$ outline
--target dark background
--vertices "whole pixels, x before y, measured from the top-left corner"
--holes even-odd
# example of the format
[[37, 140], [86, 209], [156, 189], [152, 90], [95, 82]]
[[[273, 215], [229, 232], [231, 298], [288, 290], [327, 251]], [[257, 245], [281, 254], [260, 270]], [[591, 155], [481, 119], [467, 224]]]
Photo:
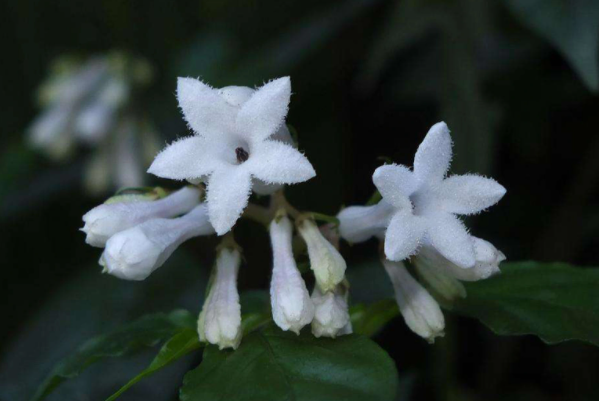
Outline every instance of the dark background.
[[[145, 313], [185, 306], [199, 312], [215, 239], [190, 240], [166, 265], [144, 282], [132, 283], [101, 275], [97, 262], [99, 251], [84, 244], [81, 215], [104, 199], [87, 197], [81, 189], [81, 162], [88, 149], [59, 165], [27, 148], [23, 133], [38, 112], [32, 99], [53, 58], [67, 53], [85, 56], [117, 49], [148, 58], [156, 70], [156, 80], [140, 101], [159, 127], [165, 142], [187, 133], [174, 96], [177, 76], [200, 77], [214, 86], [241, 85], [255, 86], [275, 77], [291, 75], [293, 94], [288, 122], [299, 132], [299, 145], [317, 170], [317, 178], [289, 190], [289, 199], [301, 208], [335, 215], [342, 204], [364, 203], [374, 190], [370, 175], [386, 158], [411, 166], [415, 150], [431, 125], [445, 119], [453, 133], [455, 151], [452, 173], [476, 172], [492, 176], [508, 189], [506, 197], [489, 212], [468, 220], [473, 234], [491, 241], [512, 260], [564, 261], [583, 266], [597, 266], [599, 238], [599, 138], [596, 127], [599, 100], [558, 50], [502, 1], [455, 0], [414, 2], [377, 0], [295, 1], [81, 1], [1, 0], [0, 5], [0, 43], [3, 55], [0, 70], [0, 245], [2, 284], [0, 347], [0, 400], [26, 400], [53, 364], [86, 338]], [[509, 400], [590, 400], [598, 397], [599, 351], [585, 344], [571, 343], [548, 347], [534, 337], [500, 338], [473, 320], [448, 316], [448, 338], [431, 347], [410, 332], [398, 318], [375, 338], [396, 361], [404, 393], [412, 392], [412, 399]], [[55, 399], [103, 399], [151, 360], [150, 354], [98, 366], [62, 388]], [[240, 274], [241, 289], [268, 288], [270, 261], [267, 237], [254, 223], [242, 222], [236, 234], [248, 261]], [[198, 361], [191, 358], [127, 392], [124, 399], [174, 399], [184, 371]], [[351, 269], [372, 255], [376, 243], [344, 248]], [[380, 275], [371, 275], [375, 287]]]

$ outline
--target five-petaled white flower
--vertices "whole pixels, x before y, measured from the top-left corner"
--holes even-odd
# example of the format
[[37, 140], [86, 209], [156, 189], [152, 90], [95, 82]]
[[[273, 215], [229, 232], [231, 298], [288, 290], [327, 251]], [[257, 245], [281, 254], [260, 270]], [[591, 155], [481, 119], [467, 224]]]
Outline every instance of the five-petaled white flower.
[[402, 165], [385, 165], [378, 168], [373, 175], [373, 181], [383, 197], [383, 201], [394, 207], [385, 235], [385, 253], [388, 259], [395, 261], [403, 260], [416, 253], [420, 244], [424, 243], [432, 246], [447, 259], [459, 266], [466, 268], [473, 267], [476, 262], [474, 241], [457, 215], [468, 215], [477, 213], [497, 203], [506, 192], [505, 188], [492, 179], [472, 174], [446, 176], [452, 156], [452, 141], [446, 124], [442, 122], [433, 126], [416, 152], [413, 171]]
[[243, 87], [212, 88], [198, 80], [189, 78], [179, 78], [177, 93], [179, 104], [188, 123], [196, 135], [176, 141], [159, 154], [148, 171], [160, 177], [174, 179], [202, 180], [207, 182], [207, 199], [210, 221], [220, 236], [230, 230], [246, 207], [253, 185], [276, 184], [292, 184], [305, 181], [315, 176], [315, 171], [305, 156], [292, 146], [273, 137], [284, 125], [290, 99], [291, 89], [289, 76], [274, 80], [255, 90]]

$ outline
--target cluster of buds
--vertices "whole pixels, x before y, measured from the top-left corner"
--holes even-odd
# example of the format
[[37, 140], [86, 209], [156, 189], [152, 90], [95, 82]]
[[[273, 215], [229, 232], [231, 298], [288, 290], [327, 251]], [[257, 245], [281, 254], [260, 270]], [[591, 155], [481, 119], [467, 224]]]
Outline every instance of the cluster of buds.
[[284, 330], [288, 330], [298, 333], [306, 325], [312, 322], [312, 331], [315, 336], [334, 337], [338, 335], [352, 333], [348, 310], [348, 293], [349, 285], [345, 277], [346, 264], [339, 252], [324, 236], [313, 220], [306, 216], [299, 216], [295, 222], [299, 233], [306, 245], [310, 262], [310, 267], [314, 273], [315, 283], [311, 297], [294, 259], [292, 246], [293, 226], [282, 208], [270, 225], [270, 233], [273, 252], [273, 269], [271, 285], [271, 304], [275, 323]]
[[[223, 236], [197, 325], [200, 339], [222, 348], [238, 348], [242, 337], [242, 322], [237, 280], [242, 257], [231, 231], [242, 215], [262, 223], [269, 229], [273, 258], [270, 294], [273, 320], [283, 330], [297, 333], [309, 323], [315, 336], [334, 337], [352, 332], [348, 306], [349, 284], [345, 277], [346, 263], [338, 250], [339, 236], [352, 243], [365, 241], [374, 236], [384, 241], [382, 262], [394, 286], [398, 304], [408, 326], [415, 332], [430, 341], [443, 334], [444, 318], [437, 301], [408, 271], [404, 263], [409, 260], [426, 286], [436, 295], [449, 300], [466, 295], [461, 282], [487, 278], [499, 271], [498, 265], [506, 257], [488, 242], [470, 235], [456, 215], [477, 213], [497, 202], [506, 190], [493, 180], [475, 175], [445, 177], [451, 158], [451, 138], [444, 122], [434, 125], [417, 152], [413, 171], [403, 166], [387, 165], [376, 169], [372, 179], [383, 197], [377, 205], [348, 207], [337, 215], [339, 226], [316, 226], [314, 213], [301, 213], [288, 203], [283, 194], [282, 186], [307, 181], [316, 174], [308, 159], [296, 148], [285, 123], [291, 92], [290, 79], [286, 77], [269, 82], [257, 89], [233, 86], [215, 89], [196, 79], [179, 78], [177, 96], [184, 116], [195, 135], [175, 141], [157, 156], [148, 171], [160, 177], [187, 181], [193, 184], [169, 195], [160, 189], [141, 195], [120, 195], [93, 209], [83, 217], [89, 245], [105, 248], [100, 263], [108, 273], [127, 280], [143, 280], [162, 264], [182, 242], [197, 236], [215, 234]], [[315, 283], [311, 294], [295, 260], [299, 242], [300, 237], [307, 252]], [[271, 196], [270, 208], [248, 204], [251, 192]]]
[[212, 234], [214, 230], [208, 221], [207, 209], [205, 204], [201, 202], [202, 191], [192, 187], [185, 187], [167, 196], [162, 190], [156, 190], [146, 194], [127, 194], [115, 196], [103, 204], [94, 208], [83, 216], [84, 226], [82, 230], [86, 235], [86, 242], [95, 247], [105, 248], [100, 259], [100, 265], [104, 267], [104, 271], [123, 279], [132, 280], [143, 280], [163, 264], [180, 244], [193, 237]]
[[151, 162], [160, 148], [160, 139], [150, 120], [139, 113], [140, 107], [135, 104], [140, 90], [149, 85], [152, 79], [152, 69], [145, 60], [120, 53], [113, 53], [103, 56], [96, 56], [84, 61], [71, 57], [61, 57], [54, 62], [49, 76], [39, 89], [37, 99], [42, 111], [28, 129], [28, 138], [31, 145], [57, 161], [65, 160], [72, 155], [77, 143], [93, 149], [84, 170], [84, 185], [90, 193], [102, 193], [112, 188], [141, 186], [144, 181], [144, 170]]

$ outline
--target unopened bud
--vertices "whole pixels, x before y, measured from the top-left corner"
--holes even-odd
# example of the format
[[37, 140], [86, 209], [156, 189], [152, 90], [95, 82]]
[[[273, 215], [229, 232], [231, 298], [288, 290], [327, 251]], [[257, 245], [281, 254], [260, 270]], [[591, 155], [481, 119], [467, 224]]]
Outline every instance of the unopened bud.
[[402, 262], [393, 262], [383, 258], [382, 262], [390, 278], [394, 288], [397, 303], [406, 323], [411, 330], [420, 336], [426, 339], [429, 343], [433, 343], [436, 337], [443, 336], [445, 324], [443, 314], [437, 302], [409, 273]]
[[287, 216], [274, 219], [270, 226], [270, 234], [273, 252], [273, 271], [270, 290], [273, 318], [276, 324], [285, 331], [290, 330], [298, 334], [303, 327], [311, 322], [314, 316], [314, 307], [304, 281], [301, 276], [293, 257], [292, 246], [292, 226]]
[[237, 276], [241, 258], [238, 250], [225, 248], [218, 252], [214, 274], [209, 285], [208, 294], [198, 321], [198, 330], [201, 340], [218, 345], [220, 349], [227, 348], [236, 349], [239, 345], [242, 337], [241, 318], [241, 312], [237, 287]]
[[506, 259], [504, 254], [487, 241], [481, 239], [476, 237], [472, 237], [474, 245], [475, 257], [475, 266], [468, 268], [463, 268], [451, 262], [445, 258], [431, 246], [423, 246], [416, 259], [425, 264], [442, 270], [456, 279], [463, 281], [476, 281], [488, 278], [496, 274], [500, 273], [499, 264]]
[[298, 225], [298, 229], [307, 246], [311, 268], [314, 272], [317, 284], [323, 292], [332, 291], [344, 278], [346, 267], [346, 262], [335, 247], [324, 237], [315, 223], [311, 219], [305, 218]]
[[104, 247], [109, 238], [117, 233], [142, 223], [150, 219], [172, 217], [188, 212], [200, 202], [200, 189], [185, 187], [162, 199], [155, 201], [123, 202], [98, 205], [83, 216], [84, 226], [81, 230], [86, 233], [86, 243], [96, 247]]
[[148, 220], [136, 226], [120, 232], [112, 236], [107, 242], [103, 257], [105, 269], [108, 273], [120, 278], [130, 280], [142, 280], [148, 277], [151, 273], [162, 265], [180, 244], [189, 239], [196, 236], [212, 234], [214, 230], [208, 221], [207, 206], [203, 204], [196, 207], [187, 214], [181, 217], [173, 219], [166, 219], [160, 218]]
[[334, 291], [322, 292], [316, 285], [312, 294], [312, 298], [315, 308], [314, 320], [312, 322], [312, 333], [317, 337], [329, 337], [333, 338], [344, 333], [344, 329], [350, 324], [347, 300], [347, 291], [344, 285], [340, 284]]

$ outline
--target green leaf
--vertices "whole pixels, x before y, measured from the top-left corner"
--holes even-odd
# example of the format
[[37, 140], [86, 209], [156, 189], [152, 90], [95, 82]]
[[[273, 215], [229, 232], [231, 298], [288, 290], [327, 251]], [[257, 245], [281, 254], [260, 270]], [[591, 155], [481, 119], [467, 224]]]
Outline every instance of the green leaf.
[[599, 2], [592, 0], [504, 0], [509, 9], [519, 18], [521, 22], [550, 42], [565, 57], [587, 86], [593, 91], [599, 90]]
[[392, 299], [386, 299], [369, 305], [359, 304], [352, 307], [350, 311], [350, 315], [353, 329], [355, 333], [371, 337], [376, 334], [390, 321], [399, 315], [399, 310], [396, 301]]
[[393, 400], [396, 394], [398, 379], [394, 363], [380, 347], [366, 337], [354, 334], [331, 339], [317, 338], [306, 331], [299, 336], [279, 329], [272, 325], [261, 331], [256, 331], [245, 337], [237, 351], [220, 351], [212, 345], [204, 349], [204, 359], [201, 365], [187, 374], [180, 395], [182, 401], [201, 401], [222, 400], [241, 401], [245, 400], [278, 401], [282, 400], [331, 401]]
[[127, 390], [135, 384], [144, 378], [151, 375], [161, 369], [167, 366], [173, 362], [195, 350], [201, 348], [204, 344], [199, 341], [199, 337], [196, 330], [189, 328], [185, 328], [176, 334], [167, 342], [166, 342], [150, 365], [126, 384], [109, 398], [106, 401], [112, 401], [116, 399]]
[[195, 327], [195, 319], [188, 311], [178, 310], [167, 314], [161, 313], [145, 316], [110, 333], [93, 338], [84, 343], [75, 353], [58, 364], [49, 376], [39, 388], [32, 400], [41, 400], [51, 393], [57, 386], [67, 379], [76, 377], [91, 364], [108, 357], [118, 357], [131, 354], [146, 347], [151, 347], [164, 340], [169, 338], [183, 329]]
[[489, 279], [471, 283], [464, 283], [468, 294], [466, 299], [457, 302], [454, 310], [459, 313], [479, 319], [493, 331], [501, 335], [516, 335], [533, 334], [538, 336], [547, 343], [551, 344], [569, 340], [580, 340], [599, 346], [599, 269], [583, 269], [560, 263], [546, 264], [534, 262], [502, 263], [501, 268], [502, 273]]

